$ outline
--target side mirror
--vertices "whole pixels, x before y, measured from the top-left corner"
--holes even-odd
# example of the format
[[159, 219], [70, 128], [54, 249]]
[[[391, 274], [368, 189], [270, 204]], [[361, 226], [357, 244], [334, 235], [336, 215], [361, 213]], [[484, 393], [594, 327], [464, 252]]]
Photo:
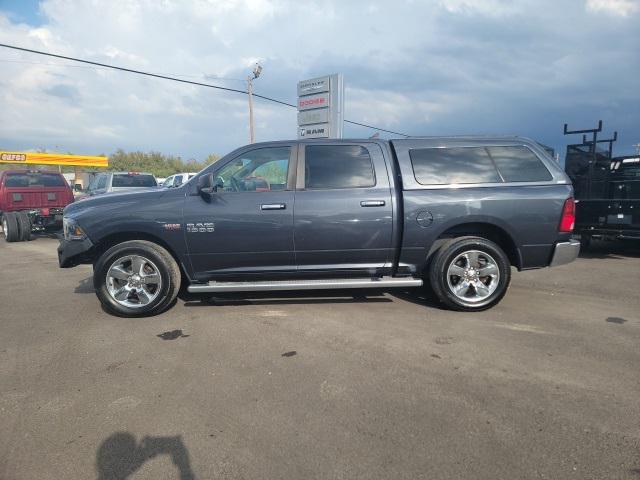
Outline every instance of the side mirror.
[[74, 184], [74, 186], [73, 190], [76, 192], [82, 192], [82, 185], [80, 184]]
[[197, 186], [197, 190], [198, 194], [210, 196], [214, 194], [217, 188], [214, 183], [214, 178], [212, 172], [207, 174], [203, 175], [198, 178]]

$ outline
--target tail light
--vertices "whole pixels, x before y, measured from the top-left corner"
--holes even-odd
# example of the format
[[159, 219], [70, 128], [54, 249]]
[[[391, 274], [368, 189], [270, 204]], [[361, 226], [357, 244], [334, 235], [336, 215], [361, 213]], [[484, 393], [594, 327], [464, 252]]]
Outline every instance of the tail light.
[[570, 233], [573, 231], [575, 224], [575, 202], [574, 198], [568, 198], [565, 202], [563, 208], [562, 215], [559, 226], [559, 231], [563, 233]]
[[43, 216], [49, 216], [50, 214], [50, 209], [48, 208], [44, 208], [40, 209], [40, 214]]

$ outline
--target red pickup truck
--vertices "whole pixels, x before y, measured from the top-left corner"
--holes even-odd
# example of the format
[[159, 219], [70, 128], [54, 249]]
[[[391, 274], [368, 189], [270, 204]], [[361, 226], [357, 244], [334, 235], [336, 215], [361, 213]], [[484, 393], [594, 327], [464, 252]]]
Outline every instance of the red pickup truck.
[[57, 172], [30, 170], [8, 170], [0, 172], [0, 213], [5, 240], [11, 242], [29, 240], [32, 231], [39, 231], [52, 226], [60, 227], [62, 223], [62, 212], [65, 206], [73, 202], [73, 193], [63, 176]]

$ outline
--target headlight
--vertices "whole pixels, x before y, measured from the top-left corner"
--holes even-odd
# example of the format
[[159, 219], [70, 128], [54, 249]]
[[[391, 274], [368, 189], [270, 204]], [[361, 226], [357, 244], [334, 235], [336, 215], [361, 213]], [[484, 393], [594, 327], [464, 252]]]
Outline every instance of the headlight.
[[78, 226], [75, 220], [63, 217], [63, 231], [65, 240], [82, 240], [86, 238], [86, 236], [82, 229]]

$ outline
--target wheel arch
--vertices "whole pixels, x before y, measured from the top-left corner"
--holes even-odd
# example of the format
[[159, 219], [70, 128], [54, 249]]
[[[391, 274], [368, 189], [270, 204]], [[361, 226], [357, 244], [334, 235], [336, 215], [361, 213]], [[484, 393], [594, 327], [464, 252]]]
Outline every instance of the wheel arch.
[[92, 258], [94, 262], [105, 252], [110, 248], [120, 243], [128, 241], [140, 240], [152, 242], [164, 248], [174, 259], [179, 266], [181, 275], [185, 281], [191, 281], [187, 270], [173, 248], [165, 241], [161, 238], [155, 235], [149, 233], [136, 231], [126, 231], [124, 232], [111, 233], [100, 239], [94, 246]]
[[511, 264], [520, 270], [522, 266], [521, 254], [513, 237], [506, 229], [494, 223], [486, 221], [471, 221], [450, 226], [441, 232], [433, 243], [427, 255], [427, 266], [431, 261], [436, 251], [445, 243], [453, 238], [468, 236], [476, 236], [485, 238], [497, 244], [506, 254]]

